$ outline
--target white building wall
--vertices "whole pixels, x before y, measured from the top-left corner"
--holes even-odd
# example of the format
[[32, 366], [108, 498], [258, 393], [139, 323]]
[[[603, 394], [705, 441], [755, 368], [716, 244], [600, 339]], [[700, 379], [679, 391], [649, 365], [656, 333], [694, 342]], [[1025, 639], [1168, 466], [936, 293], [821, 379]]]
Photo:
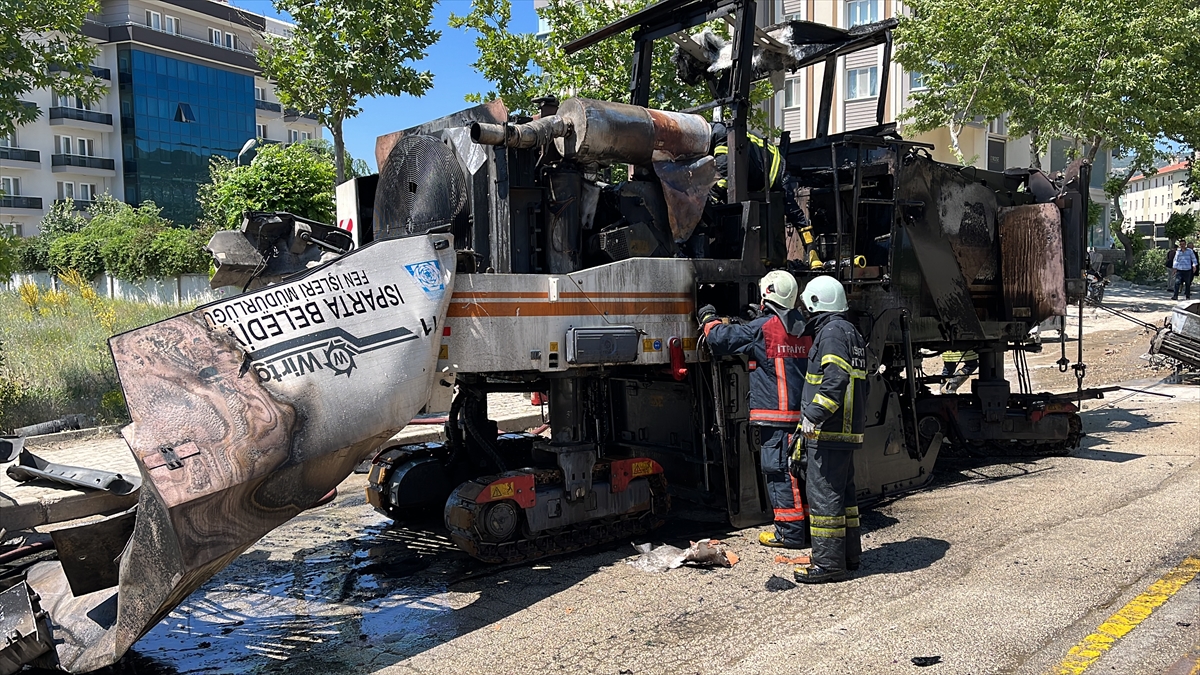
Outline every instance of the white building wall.
[[[51, 90], [38, 90], [22, 95], [21, 100], [33, 102], [40, 110], [39, 119], [16, 130], [15, 147], [22, 150], [36, 150], [40, 156], [37, 163], [0, 158], [0, 178], [17, 179], [20, 185], [20, 196], [41, 198], [41, 208], [26, 208], [29, 200], [21, 200], [21, 207], [9, 202], [0, 205], [0, 224], [27, 237], [40, 232], [40, 222], [59, 195], [59, 183], [71, 183], [78, 198], [81, 184], [95, 185], [96, 194], [108, 193], [119, 199], [125, 199], [116, 43], [100, 44], [100, 53], [92, 65], [109, 70], [109, 80], [100, 80], [106, 90], [102, 98], [91, 106], [91, 110], [112, 115], [112, 125], [101, 125], [67, 119], [50, 119], [50, 108], [56, 105]], [[257, 42], [256, 34], [246, 27], [187, 8], [157, 0], [103, 0], [101, 11], [91, 17], [107, 26], [127, 24], [147, 26], [146, 10], [158, 12], [159, 30], [167, 31], [167, 16], [179, 19], [177, 35], [199, 42], [208, 42], [210, 28], [237, 35], [237, 51], [251, 53]], [[255, 121], [266, 126], [268, 140], [287, 143], [294, 134], [297, 139], [322, 137], [322, 127], [314, 120], [285, 113], [280, 105], [280, 111], [257, 109]], [[52, 165], [55, 148], [55, 136], [70, 136], [76, 154], [79, 138], [91, 139], [96, 157], [114, 160], [112, 170]], [[230, 65], [133, 43], [139, 48], [168, 54], [173, 57], [235, 70], [240, 69]], [[258, 76], [254, 85], [264, 88], [266, 101], [278, 105], [278, 99], [270, 81]], [[289, 24], [266, 17], [267, 31], [279, 35], [290, 34]], [[195, 0], [197, 7], [222, 4], [211, 0]]]

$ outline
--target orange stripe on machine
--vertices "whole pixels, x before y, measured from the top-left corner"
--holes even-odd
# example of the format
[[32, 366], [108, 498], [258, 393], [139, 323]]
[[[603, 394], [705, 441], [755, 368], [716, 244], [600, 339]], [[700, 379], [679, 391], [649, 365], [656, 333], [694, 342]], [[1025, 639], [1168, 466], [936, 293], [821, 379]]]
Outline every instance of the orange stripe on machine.
[[512, 302], [508, 301], [464, 302], [452, 300], [447, 316], [451, 318], [546, 316], [605, 316], [690, 315], [695, 311], [691, 302], [649, 302], [627, 301], [571, 302]]

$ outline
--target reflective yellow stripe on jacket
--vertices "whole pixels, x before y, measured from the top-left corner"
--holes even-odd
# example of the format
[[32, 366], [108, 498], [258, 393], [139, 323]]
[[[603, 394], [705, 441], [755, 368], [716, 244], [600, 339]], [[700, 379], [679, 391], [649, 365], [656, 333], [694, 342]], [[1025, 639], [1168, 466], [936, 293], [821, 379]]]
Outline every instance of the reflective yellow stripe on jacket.
[[[753, 134], [747, 134], [749, 140], [760, 148], [771, 157], [770, 165], [764, 190], [769, 191], [779, 175], [782, 167], [782, 158], [778, 149], [772, 144], [767, 143], [761, 138]], [[714, 149], [713, 156], [728, 155], [728, 147], [725, 145], [719, 145]], [[727, 178], [721, 178], [716, 184], [722, 188], [727, 188]]]

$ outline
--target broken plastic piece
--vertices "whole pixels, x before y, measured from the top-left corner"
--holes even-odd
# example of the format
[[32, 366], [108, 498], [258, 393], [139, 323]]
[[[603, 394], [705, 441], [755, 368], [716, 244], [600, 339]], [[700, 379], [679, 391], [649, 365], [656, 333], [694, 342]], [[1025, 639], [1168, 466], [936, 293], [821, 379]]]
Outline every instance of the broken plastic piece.
[[739, 556], [726, 548], [719, 540], [704, 539], [692, 543], [688, 549], [681, 549], [667, 544], [652, 549], [650, 542], [633, 546], [641, 555], [627, 563], [641, 571], [653, 572], [661, 572], [679, 567], [686, 563], [693, 563], [699, 566], [717, 566], [730, 567], [739, 561]]

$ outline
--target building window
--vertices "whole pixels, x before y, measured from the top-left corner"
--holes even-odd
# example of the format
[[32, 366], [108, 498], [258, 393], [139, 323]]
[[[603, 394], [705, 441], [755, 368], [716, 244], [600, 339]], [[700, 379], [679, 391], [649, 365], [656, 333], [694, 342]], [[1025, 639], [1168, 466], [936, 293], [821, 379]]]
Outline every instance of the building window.
[[848, 69], [846, 75], [846, 99], [851, 100], [875, 97], [878, 95], [878, 66], [873, 66], [866, 68]]
[[158, 12], [146, 10], [145, 14], [146, 18], [146, 25], [155, 30], [162, 30], [161, 14]]
[[928, 87], [923, 73], [915, 71], [909, 71], [908, 73], [909, 87], [910, 91], [919, 91], [927, 89]]
[[94, 147], [94, 139], [77, 138], [78, 155], [83, 156], [95, 156]]
[[225, 37], [225, 47], [235, 50], [238, 48], [238, 40], [236, 35], [232, 33], [226, 32]]
[[299, 139], [299, 133], [297, 130], [289, 129], [288, 132], [288, 143], [296, 143]]
[[850, 0], [847, 4], [847, 27], [853, 27], [865, 24], [877, 22], [879, 19], [879, 0]]
[[10, 235], [11, 236], [19, 239], [23, 237], [23, 225], [15, 222], [11, 222], [2, 226], [7, 228]]
[[59, 181], [57, 184], [57, 198], [60, 200], [73, 200], [75, 197], [75, 185], [73, 182], [65, 181]]
[[223, 34], [221, 30], [215, 29], [210, 27], [208, 30], [209, 38], [209, 42], [218, 46], [223, 46]]
[[0, 177], [0, 192], [2, 192], [4, 196], [21, 196], [21, 186], [19, 177], [6, 177]]
[[791, 108], [800, 106], [802, 102], [801, 93], [801, 80], [798, 78], [785, 80], [783, 108]]
[[785, 15], [784, 18], [785, 21], [805, 21], [803, 12], [798, 12]]
[[0, 135], [0, 147], [17, 147], [15, 131], [14, 131], [6, 135]]
[[69, 136], [65, 136], [55, 135], [55, 154], [73, 154], [73, 139]]
[[301, 132], [300, 137], [300, 141], [308, 141], [312, 140], [312, 136], [311, 132]]
[[178, 35], [180, 31], [179, 17], [167, 16], [164, 17], [164, 26], [165, 32]]
[[97, 193], [95, 184], [88, 184], [80, 183], [78, 186], [77, 195], [79, 200], [88, 201], [94, 201]]
[[266, 101], [267, 99], [265, 93], [265, 87], [260, 87], [256, 86], [254, 89], [254, 95], [256, 100], [261, 101]]
[[80, 97], [54, 92], [52, 95], [52, 101], [56, 107], [63, 107], [80, 109], [85, 110], [93, 110], [92, 105], [84, 102]]
[[256, 136], [260, 139], [264, 140], [268, 139], [267, 126], [266, 124], [256, 124]]

